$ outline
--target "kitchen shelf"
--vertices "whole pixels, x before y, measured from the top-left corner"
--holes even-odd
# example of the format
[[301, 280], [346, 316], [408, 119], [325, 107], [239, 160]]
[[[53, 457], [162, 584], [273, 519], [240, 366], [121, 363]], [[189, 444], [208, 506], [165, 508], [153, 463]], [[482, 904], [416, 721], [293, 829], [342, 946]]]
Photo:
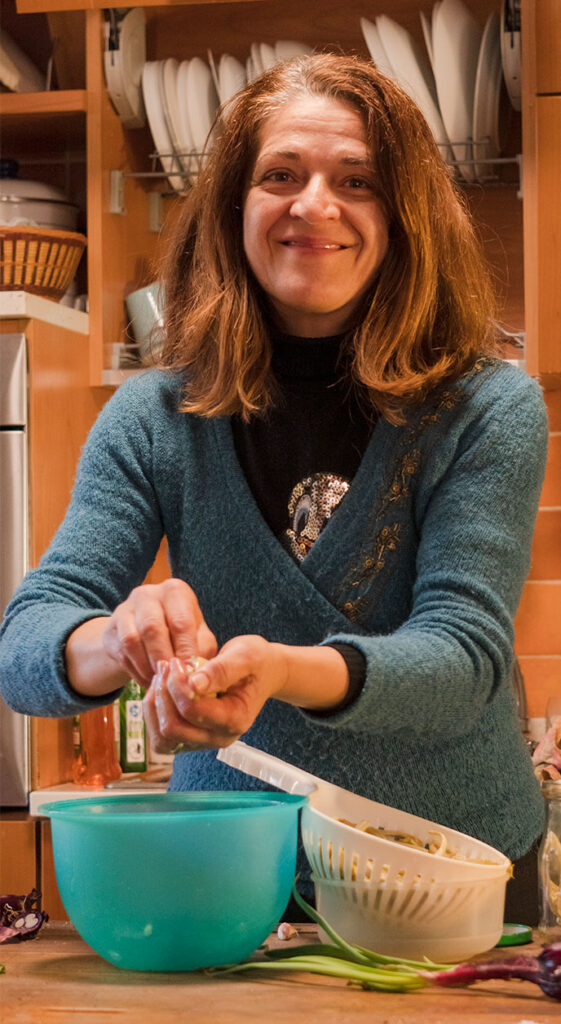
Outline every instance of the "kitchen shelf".
[[86, 114], [88, 107], [86, 89], [35, 93], [0, 93], [0, 118], [2, 122], [2, 151], [5, 156], [19, 151], [36, 153], [47, 146], [51, 153], [54, 146], [75, 146], [80, 136], [85, 141]]
[[20, 290], [18, 291], [0, 291], [0, 320], [19, 319], [19, 318], [39, 320], [87, 336], [89, 335], [89, 314], [35, 294]]
[[30, 93], [0, 93], [0, 115], [5, 122], [15, 118], [43, 117], [50, 115], [61, 116], [87, 112], [87, 92], [84, 88], [73, 90], [59, 90]]
[[102, 386], [117, 387], [130, 377], [135, 376], [143, 372], [143, 369], [108, 369], [102, 371]]

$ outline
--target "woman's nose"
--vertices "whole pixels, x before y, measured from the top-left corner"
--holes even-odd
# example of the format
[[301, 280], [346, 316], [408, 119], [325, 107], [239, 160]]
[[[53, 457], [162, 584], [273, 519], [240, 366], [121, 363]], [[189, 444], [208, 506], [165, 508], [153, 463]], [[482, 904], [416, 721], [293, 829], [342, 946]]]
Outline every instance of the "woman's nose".
[[312, 223], [317, 220], [328, 220], [339, 219], [340, 215], [339, 205], [331, 189], [325, 179], [318, 175], [311, 178], [302, 188], [292, 203], [290, 211], [292, 215]]

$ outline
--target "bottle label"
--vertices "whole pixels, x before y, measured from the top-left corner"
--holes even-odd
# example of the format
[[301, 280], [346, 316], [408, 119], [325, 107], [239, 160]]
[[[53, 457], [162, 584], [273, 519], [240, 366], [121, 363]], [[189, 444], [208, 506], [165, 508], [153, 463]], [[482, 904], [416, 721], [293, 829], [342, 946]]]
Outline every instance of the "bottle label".
[[115, 752], [117, 761], [120, 762], [121, 758], [121, 748], [120, 725], [120, 706], [119, 699], [116, 699], [113, 704], [113, 718], [114, 726], [115, 748]]
[[81, 752], [81, 736], [79, 715], [73, 717], [72, 730], [73, 753], [75, 758], [79, 757]]
[[135, 700], [127, 700], [126, 705], [126, 759], [128, 763], [140, 763], [144, 762], [146, 756], [143, 711], [142, 702]]

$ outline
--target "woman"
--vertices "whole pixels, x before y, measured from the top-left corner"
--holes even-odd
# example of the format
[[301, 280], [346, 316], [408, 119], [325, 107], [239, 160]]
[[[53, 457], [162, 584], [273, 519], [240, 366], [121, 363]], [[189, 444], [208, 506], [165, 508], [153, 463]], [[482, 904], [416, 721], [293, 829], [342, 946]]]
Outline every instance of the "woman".
[[[539, 387], [524, 374], [495, 357], [492, 293], [472, 228], [422, 115], [408, 97], [368, 61], [324, 54], [280, 64], [247, 88], [227, 112], [212, 155], [184, 206], [166, 273], [168, 330], [160, 368], [124, 385], [104, 409], [84, 449], [69, 512], [41, 564], [22, 584], [5, 616], [1, 672], [4, 697], [17, 711], [66, 716], [113, 700], [129, 675], [143, 683], [150, 739], [156, 750], [176, 752], [171, 789], [256, 788], [260, 785], [215, 760], [215, 749], [238, 737], [342, 786], [480, 837], [516, 860], [528, 853], [542, 829], [542, 800], [518, 726], [510, 679], [515, 611], [529, 566], [530, 544], [545, 461], [546, 419]], [[165, 533], [173, 578], [155, 587], [141, 584]], [[191, 654], [211, 659], [190, 677], [180, 665]]]

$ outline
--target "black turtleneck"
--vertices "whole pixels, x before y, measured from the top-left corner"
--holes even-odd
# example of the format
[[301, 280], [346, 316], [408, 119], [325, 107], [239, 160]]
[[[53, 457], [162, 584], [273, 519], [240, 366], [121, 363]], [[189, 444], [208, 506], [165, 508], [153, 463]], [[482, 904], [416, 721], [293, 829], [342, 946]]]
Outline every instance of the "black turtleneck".
[[[248, 424], [233, 416], [232, 426], [237, 456], [260, 511], [273, 532], [298, 561], [302, 560], [326, 522], [335, 512], [359, 466], [374, 426], [374, 415], [351, 382], [342, 348], [343, 337], [301, 338], [280, 334], [273, 337], [272, 369], [278, 388], [274, 407], [262, 416], [254, 416]], [[350, 678], [349, 693], [337, 710], [351, 702], [363, 686], [365, 674], [364, 657], [351, 645], [333, 645], [345, 656]]]

